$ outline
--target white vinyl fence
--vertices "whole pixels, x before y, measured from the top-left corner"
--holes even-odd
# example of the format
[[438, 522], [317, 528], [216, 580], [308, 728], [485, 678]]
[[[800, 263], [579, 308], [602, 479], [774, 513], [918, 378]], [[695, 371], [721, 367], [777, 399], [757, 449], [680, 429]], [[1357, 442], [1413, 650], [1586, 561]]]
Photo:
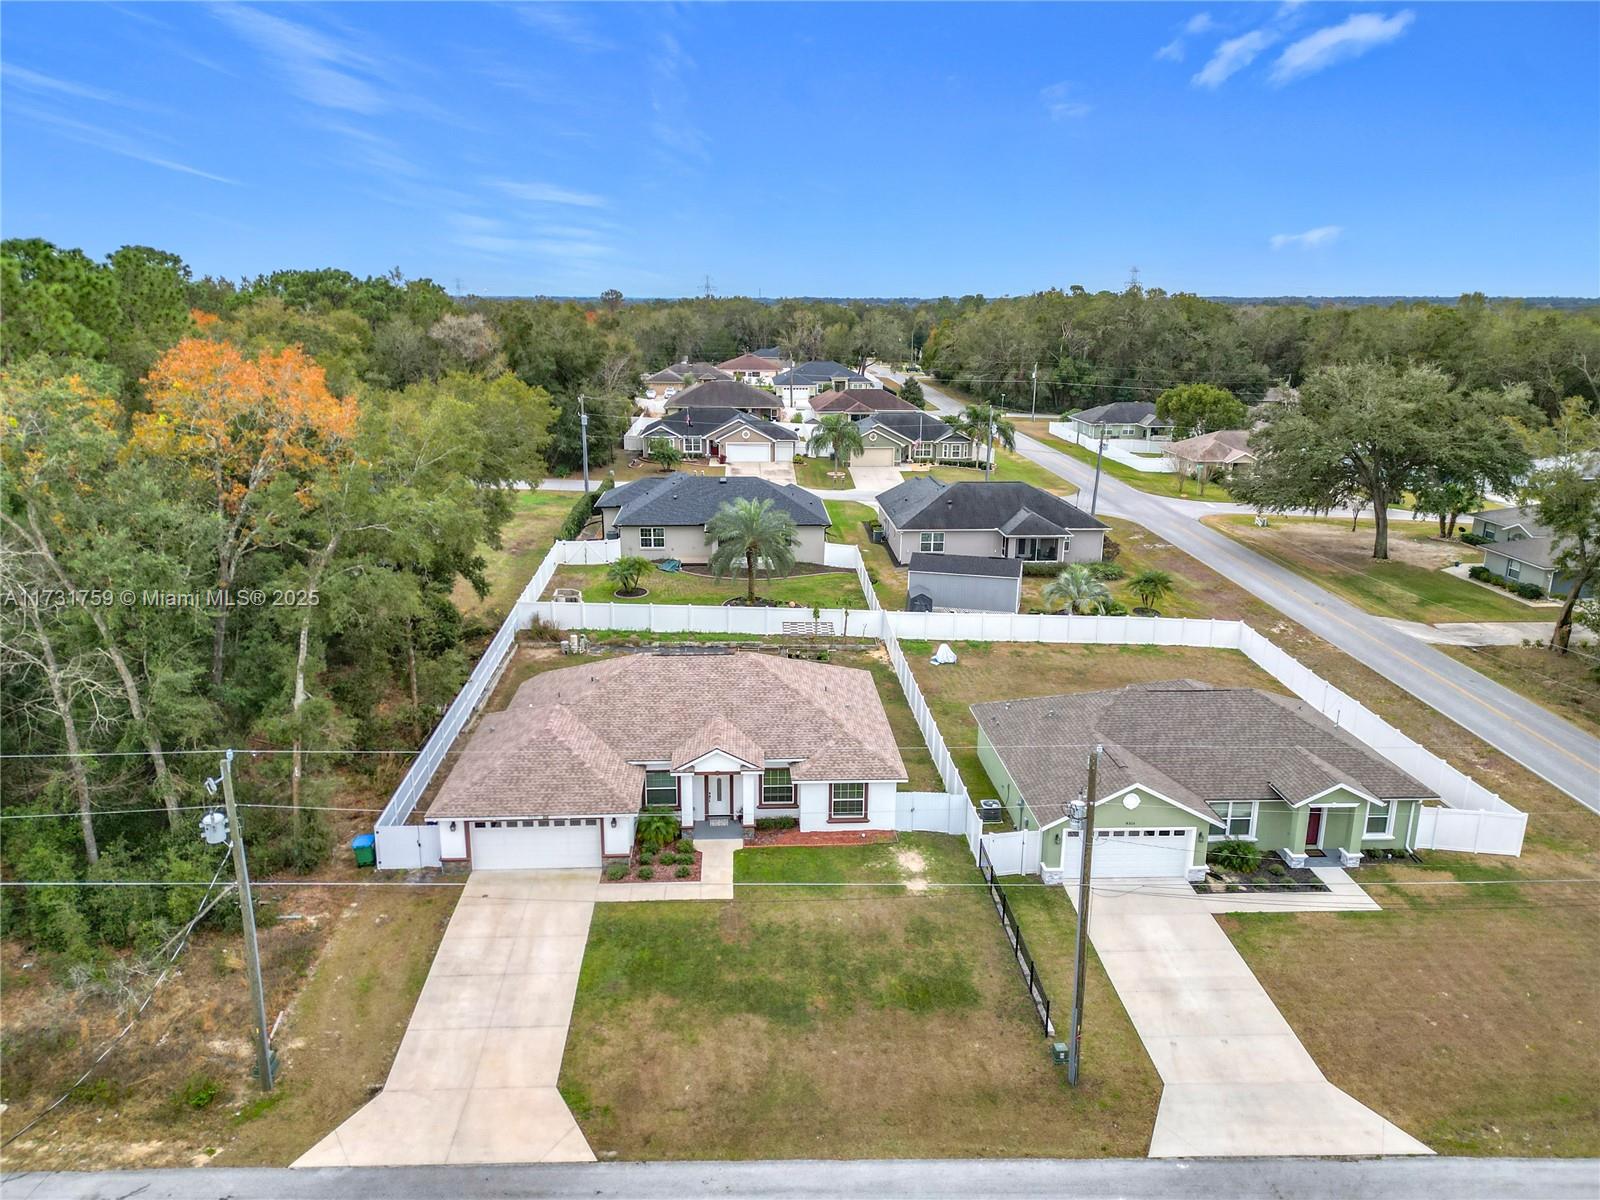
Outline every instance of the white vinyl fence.
[[[1145, 473], [1174, 473], [1175, 468], [1172, 460], [1160, 451], [1164, 442], [1150, 442], [1140, 439], [1127, 439], [1107, 438], [1104, 443], [1104, 457]], [[1079, 435], [1069, 422], [1050, 422], [1047, 428], [1051, 434], [1093, 452], [1100, 448], [1099, 439]], [[1151, 452], [1158, 453], [1157, 457], [1148, 457]], [[1143, 454], [1134, 451], [1143, 450]]]
[[931, 832], [964, 835], [967, 827], [967, 813], [972, 810], [970, 803], [965, 797], [943, 792], [917, 792], [899, 791], [896, 796], [897, 808], [896, 830], [907, 832]]

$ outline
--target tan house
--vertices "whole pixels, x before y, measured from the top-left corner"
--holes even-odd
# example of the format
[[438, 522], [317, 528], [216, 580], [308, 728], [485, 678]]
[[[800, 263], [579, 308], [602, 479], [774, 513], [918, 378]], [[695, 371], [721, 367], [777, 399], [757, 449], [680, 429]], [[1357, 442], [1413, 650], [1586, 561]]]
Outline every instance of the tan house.
[[1107, 525], [1064, 500], [1032, 485], [1009, 481], [943, 483], [929, 476], [917, 476], [877, 496], [886, 545], [895, 562], [906, 563], [913, 554], [945, 554], [1051, 562], [1096, 562], [1102, 559]]

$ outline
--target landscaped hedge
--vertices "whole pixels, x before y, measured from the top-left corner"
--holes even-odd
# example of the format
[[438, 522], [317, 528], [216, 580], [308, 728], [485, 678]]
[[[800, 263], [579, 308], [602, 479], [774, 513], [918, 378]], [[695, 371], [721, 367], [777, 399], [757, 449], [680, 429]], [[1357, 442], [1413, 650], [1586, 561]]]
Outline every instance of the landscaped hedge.
[[594, 491], [581, 495], [573, 506], [558, 532], [558, 540], [574, 540], [578, 538], [592, 516], [596, 502], [602, 494], [614, 486], [614, 481], [609, 475]]
[[1126, 573], [1125, 568], [1114, 562], [1104, 562], [1089, 563], [1089, 571], [1094, 577], [1103, 581], [1111, 581], [1123, 579]]
[[1480, 564], [1469, 567], [1468, 574], [1471, 579], [1499, 587], [1525, 599], [1536, 600], [1544, 598], [1545, 594], [1541, 587], [1531, 582], [1510, 580], [1491, 572], [1486, 566]]
[[760, 831], [778, 831], [794, 829], [798, 829], [800, 820], [796, 817], [786, 816], [782, 817], [757, 818], [755, 828]]
[[1470, 546], [1482, 546], [1491, 542], [1491, 538], [1476, 534], [1467, 529], [1461, 529], [1458, 534], [1459, 539], [1464, 543]]

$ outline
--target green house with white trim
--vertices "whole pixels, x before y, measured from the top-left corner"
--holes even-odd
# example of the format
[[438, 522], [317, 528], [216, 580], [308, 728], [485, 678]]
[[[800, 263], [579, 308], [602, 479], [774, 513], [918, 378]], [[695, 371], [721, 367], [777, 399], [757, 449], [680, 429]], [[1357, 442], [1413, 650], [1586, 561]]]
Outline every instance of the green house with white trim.
[[1316, 862], [1355, 867], [1369, 849], [1414, 848], [1421, 805], [1438, 795], [1300, 700], [1256, 689], [1215, 687], [1191, 680], [1172, 680], [1111, 690], [987, 703], [971, 707], [978, 726], [978, 755], [1015, 827], [1041, 831], [1041, 874], [1048, 882], [1077, 877], [1082, 835], [1067, 821], [1068, 806], [1085, 793], [1089, 749], [1102, 745], [1095, 822], [1094, 874], [1099, 878], [1204, 878], [1207, 847], [1230, 838], [1247, 841], [1297, 867]]

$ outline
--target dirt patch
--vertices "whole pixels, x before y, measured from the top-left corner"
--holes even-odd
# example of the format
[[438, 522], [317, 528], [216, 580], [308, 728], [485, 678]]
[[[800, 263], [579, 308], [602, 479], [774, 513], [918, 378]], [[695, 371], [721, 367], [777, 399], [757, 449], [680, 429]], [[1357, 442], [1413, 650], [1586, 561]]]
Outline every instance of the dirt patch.
[[926, 861], [921, 853], [914, 849], [899, 849], [894, 853], [897, 864], [906, 877], [906, 888], [910, 893], [923, 893], [928, 890], [929, 884], [926, 875]]

